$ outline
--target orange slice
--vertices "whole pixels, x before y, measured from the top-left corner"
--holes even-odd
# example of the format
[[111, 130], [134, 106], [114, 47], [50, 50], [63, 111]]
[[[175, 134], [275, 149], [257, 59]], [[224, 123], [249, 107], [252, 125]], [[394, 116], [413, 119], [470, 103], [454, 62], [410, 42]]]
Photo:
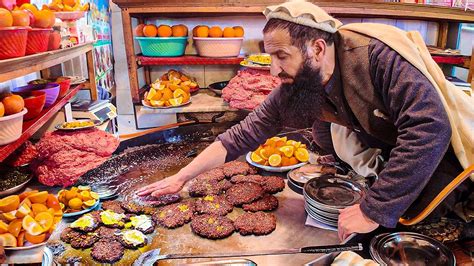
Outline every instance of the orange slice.
[[259, 164], [263, 162], [264, 160], [263, 158], [259, 156], [256, 152], [252, 152], [251, 155], [251, 159], [252, 161], [257, 163]]
[[155, 107], [160, 107], [164, 105], [165, 103], [166, 102], [159, 100], [161, 101], [150, 100], [150, 104]]
[[94, 206], [94, 205], [96, 202], [96, 200], [94, 199], [93, 199], [83, 202], [84, 206], [88, 208]]
[[279, 151], [283, 153], [286, 157], [290, 157], [293, 156], [294, 151], [294, 147], [292, 146], [284, 146], [280, 148], [279, 147]]
[[30, 191], [26, 191], [20, 194], [19, 197], [20, 197], [20, 201], [23, 201], [25, 199], [29, 196], [38, 192], [40, 191], [37, 190], [34, 190]]
[[0, 220], [0, 234], [7, 233], [9, 231], [8, 228], [9, 225], [3, 221]]
[[42, 234], [44, 231], [44, 230], [41, 226], [34, 218], [29, 215], [25, 216], [22, 222], [22, 226], [25, 231], [30, 234], [35, 236], [38, 235]]
[[15, 214], [16, 217], [18, 218], [22, 218], [28, 215], [32, 212], [30, 208], [27, 203], [22, 203]]
[[261, 149], [260, 152], [260, 154], [259, 154], [261, 158], [265, 159], [263, 160], [268, 160], [268, 159], [271, 154], [269, 154], [268, 150], [264, 148], [265, 149]]
[[16, 237], [18, 237], [18, 236], [22, 229], [22, 221], [21, 219], [18, 219], [11, 221], [9, 225], [8, 226], [8, 232], [10, 233]]
[[269, 157], [268, 161], [270, 165], [271, 166], [275, 167], [280, 166], [282, 159], [280, 155], [278, 154], [274, 154]]
[[25, 204], [26, 205], [30, 208], [32, 207], [32, 203], [29, 198], [27, 198], [23, 200], [20, 204], [20, 206]]
[[157, 93], [155, 89], [154, 88], [150, 88], [146, 97], [147, 101], [148, 100], [154, 99], [153, 98], [156, 94]]
[[20, 233], [17, 238], [17, 246], [20, 247], [24, 246], [24, 241], [25, 231], [24, 231], [20, 232]]
[[33, 212], [35, 215], [48, 210], [48, 206], [47, 208], [46, 205], [37, 203], [33, 203], [31, 208]]
[[48, 212], [44, 212], [40, 213], [35, 216], [35, 220], [40, 224], [44, 231], [47, 231], [53, 225], [54, 219], [53, 215], [52, 215]]
[[52, 208], [56, 210], [60, 210], [61, 208], [59, 204], [59, 200], [54, 196], [55, 195], [49, 194], [47, 200], [46, 205], [48, 208]]
[[282, 159], [281, 166], [290, 166], [291, 164], [290, 158], [289, 158], [285, 156], [283, 156]]
[[27, 232], [25, 234], [25, 239], [29, 242], [33, 244], [38, 244], [44, 242], [46, 239], [46, 235], [45, 233], [38, 235], [32, 235]]
[[68, 203], [68, 206], [72, 209], [78, 210], [81, 209], [83, 202], [81, 199], [77, 198], [75, 198], [71, 199]]
[[173, 106], [177, 106], [183, 103], [183, 98], [181, 97], [177, 98], [173, 98], [169, 99], [170, 104]]
[[0, 246], [9, 247], [16, 247], [17, 245], [17, 241], [16, 237], [9, 233], [3, 233], [5, 234], [0, 234]]
[[307, 162], [309, 159], [309, 152], [304, 148], [298, 148], [295, 152], [295, 157], [301, 162]]
[[33, 203], [45, 203], [48, 197], [48, 191], [41, 191], [43, 192], [38, 192], [31, 195], [27, 198]]
[[291, 164], [289, 165], [294, 165], [299, 163], [298, 159], [294, 158], [296, 157], [291, 157], [289, 163]]
[[99, 195], [95, 192], [92, 192], [91, 190], [90, 194], [92, 198], [93, 199], [99, 200], [97, 199], [99, 199]]
[[76, 188], [78, 188], [78, 190], [83, 191], [91, 191], [91, 187], [86, 185], [80, 185]]
[[0, 212], [10, 212], [17, 209], [19, 207], [20, 203], [20, 197], [17, 195], [11, 195], [0, 200]]
[[90, 195], [90, 192], [88, 191], [83, 191], [80, 193], [82, 197], [83, 202], [84, 201], [86, 201], [92, 199]]
[[17, 211], [16, 210], [6, 213], [1, 214], [3, 219], [9, 222], [14, 220], [18, 217], [16, 217], [16, 213]]
[[71, 188], [71, 190], [66, 192], [65, 197], [66, 202], [68, 202], [72, 199], [77, 197], [77, 191], [73, 191]]

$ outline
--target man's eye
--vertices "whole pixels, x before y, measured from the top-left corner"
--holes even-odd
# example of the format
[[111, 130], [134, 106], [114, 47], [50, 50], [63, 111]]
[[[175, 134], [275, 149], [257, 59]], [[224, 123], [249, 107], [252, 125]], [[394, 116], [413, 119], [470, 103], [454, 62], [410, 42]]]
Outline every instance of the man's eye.
[[278, 54], [277, 57], [278, 59], [283, 60], [286, 58], [287, 58], [287, 56], [282, 54]]

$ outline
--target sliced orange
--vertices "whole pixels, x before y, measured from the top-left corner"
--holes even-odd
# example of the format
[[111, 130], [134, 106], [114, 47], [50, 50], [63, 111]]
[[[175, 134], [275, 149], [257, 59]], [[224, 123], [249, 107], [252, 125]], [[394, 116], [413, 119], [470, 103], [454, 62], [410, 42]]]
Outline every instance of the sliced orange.
[[30, 208], [32, 207], [32, 203], [29, 198], [27, 198], [23, 200], [20, 204], [20, 206], [24, 204], [28, 206]]
[[22, 221], [21, 219], [18, 219], [11, 221], [9, 225], [8, 226], [8, 232], [10, 233], [16, 237], [18, 237], [18, 236], [22, 229]]
[[26, 232], [25, 231], [21, 231], [17, 238], [17, 246], [20, 247], [24, 246], [24, 241], [25, 237], [24, 237]]
[[16, 210], [6, 213], [4, 213], [3, 212], [2, 217], [5, 221], [9, 222], [16, 219], [17, 217], [16, 218], [16, 213], [17, 211]]
[[309, 153], [307, 149], [303, 148], [298, 148], [295, 152], [295, 157], [301, 162], [307, 162], [309, 159]]
[[277, 141], [275, 146], [277, 147], [275, 148], [279, 148], [286, 145], [286, 142], [282, 140], [279, 140]]
[[71, 190], [66, 192], [65, 197], [66, 202], [68, 202], [72, 199], [77, 197], [77, 191], [73, 191], [71, 188]]
[[292, 146], [284, 146], [280, 148], [279, 147], [279, 151], [283, 153], [286, 157], [290, 157], [293, 156], [294, 151], [294, 147]]
[[95, 192], [92, 192], [91, 190], [90, 194], [92, 198], [93, 199], [99, 200], [97, 199], [99, 199], [99, 195]]
[[183, 98], [181, 97], [177, 98], [175, 98], [169, 99], [170, 104], [173, 106], [178, 106], [183, 103]]
[[268, 149], [265, 148], [260, 150], [260, 154], [259, 154], [261, 158], [265, 159], [263, 160], [268, 160], [268, 159], [271, 154], [271, 153], [268, 152]]
[[298, 159], [294, 158], [296, 157], [291, 157], [289, 161], [290, 165], [294, 165], [299, 163]]
[[5, 233], [9, 231], [8, 228], [9, 225], [3, 221], [0, 220], [0, 234], [1, 234]]
[[40, 224], [32, 217], [29, 215], [28, 215], [23, 218], [22, 225], [23, 229], [28, 233], [32, 235], [39, 235], [43, 233], [44, 231], [44, 230]]
[[286, 141], [286, 144], [289, 145], [296, 147], [294, 148], [299, 148], [299, 147], [301, 144], [301, 142], [298, 142], [294, 140], [290, 140]]
[[48, 208], [47, 211], [49, 213], [53, 216], [54, 216], [55, 210], [52, 208]]
[[154, 101], [159, 100], [161, 99], [163, 94], [162, 93], [161, 91], [157, 91], [155, 95], [153, 96], [151, 100], [156, 100]]
[[78, 188], [78, 190], [83, 191], [91, 191], [91, 187], [86, 185], [80, 185], [76, 188]]
[[38, 192], [33, 194], [27, 197], [33, 203], [45, 203], [48, 197], [48, 191], [41, 191], [43, 192]]
[[283, 156], [282, 159], [281, 166], [288, 166], [292, 165], [291, 162], [290, 158], [289, 158], [285, 156]]
[[81, 209], [83, 202], [81, 199], [77, 198], [75, 198], [71, 199], [68, 203], [68, 206], [72, 209], [78, 210]]
[[165, 102], [166, 101], [157, 100], [159, 101], [151, 100], [150, 99], [150, 104], [155, 107], [159, 107], [164, 106]]
[[5, 234], [0, 234], [0, 246], [9, 247], [16, 247], [17, 245], [17, 241], [16, 237], [9, 233], [3, 233]]
[[282, 159], [282, 157], [278, 154], [274, 154], [269, 157], [268, 161], [270, 165], [271, 166], [275, 167], [280, 166]]
[[46, 239], [46, 235], [45, 233], [38, 235], [32, 235], [27, 232], [25, 234], [25, 239], [29, 242], [33, 244], [38, 244], [44, 242]]
[[264, 142], [264, 146], [268, 146], [275, 147], [276, 145], [276, 141], [278, 140], [276, 140], [272, 138], [273, 139], [267, 139], [265, 143]]
[[0, 200], [0, 212], [10, 212], [17, 209], [19, 207], [20, 203], [20, 197], [17, 195], [11, 195]]
[[55, 195], [49, 194], [47, 200], [46, 205], [48, 208], [52, 208], [56, 210], [60, 210], [61, 208], [59, 204], [59, 200], [54, 196]]
[[31, 208], [33, 212], [35, 215], [48, 210], [48, 207], [46, 205], [37, 203], [33, 203]]
[[27, 203], [22, 203], [15, 214], [16, 217], [18, 218], [22, 218], [28, 215], [32, 212], [30, 208]]
[[94, 206], [94, 205], [96, 202], [96, 200], [94, 199], [90, 199], [92, 200], [85, 201], [83, 202], [84, 206], [88, 208]]
[[181, 88], [177, 88], [179, 89], [174, 90], [173, 95], [174, 98], [184, 97], [187, 96], [187, 93], [183, 90]]
[[38, 214], [37, 214], [34, 219], [40, 224], [44, 231], [48, 231], [53, 224], [54, 220], [53, 214], [52, 216], [49, 212], [43, 212]]
[[149, 100], [153, 99], [153, 98], [156, 94], [157, 93], [155, 89], [154, 88], [150, 88], [150, 89], [147, 94], [146, 99]]
[[306, 145], [307, 144], [302, 144], [298, 147], [301, 148], [307, 148]]
[[63, 213], [64, 212], [60, 209], [61, 210], [55, 210], [51, 208], [50, 209], [49, 207], [48, 212], [54, 216], [57, 216], [62, 217]]
[[83, 191], [79, 194], [82, 196], [82, 200], [85, 201], [92, 199], [90, 195], [90, 192], [88, 191]]
[[251, 159], [252, 161], [260, 164], [261, 163], [265, 160], [256, 153], [257, 152], [252, 152], [251, 155]]
[[37, 190], [34, 190], [30, 191], [26, 191], [20, 194], [19, 197], [20, 197], [20, 201], [23, 201], [25, 199], [29, 196], [38, 192], [40, 191]]

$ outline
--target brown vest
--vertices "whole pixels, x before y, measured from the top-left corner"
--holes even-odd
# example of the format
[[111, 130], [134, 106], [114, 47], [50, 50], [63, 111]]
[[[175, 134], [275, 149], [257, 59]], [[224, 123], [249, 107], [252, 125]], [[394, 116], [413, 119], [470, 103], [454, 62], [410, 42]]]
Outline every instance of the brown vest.
[[370, 73], [369, 57], [368, 50], [371, 38], [364, 35], [349, 31], [341, 30], [336, 39], [336, 49], [340, 71], [342, 92], [346, 100], [348, 105], [360, 126], [370, 135], [390, 145], [395, 145], [398, 133], [388, 110], [382, 101], [381, 90], [374, 88]]

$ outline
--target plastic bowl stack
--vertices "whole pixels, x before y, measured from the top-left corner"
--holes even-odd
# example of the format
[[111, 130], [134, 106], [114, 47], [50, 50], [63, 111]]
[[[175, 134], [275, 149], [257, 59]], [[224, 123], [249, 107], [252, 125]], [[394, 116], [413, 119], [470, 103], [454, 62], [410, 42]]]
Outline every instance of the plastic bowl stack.
[[0, 60], [13, 58], [18, 57], [25, 56], [26, 52], [28, 33], [31, 28], [29, 27], [6, 27], [4, 28], [0, 28]]
[[60, 85], [56, 83], [49, 83], [47, 84], [32, 84], [16, 88], [12, 90], [12, 93], [17, 94], [19, 94], [34, 91], [44, 91], [46, 95], [46, 99], [44, 107], [47, 108], [51, 106], [55, 103], [59, 96], [60, 90]]

